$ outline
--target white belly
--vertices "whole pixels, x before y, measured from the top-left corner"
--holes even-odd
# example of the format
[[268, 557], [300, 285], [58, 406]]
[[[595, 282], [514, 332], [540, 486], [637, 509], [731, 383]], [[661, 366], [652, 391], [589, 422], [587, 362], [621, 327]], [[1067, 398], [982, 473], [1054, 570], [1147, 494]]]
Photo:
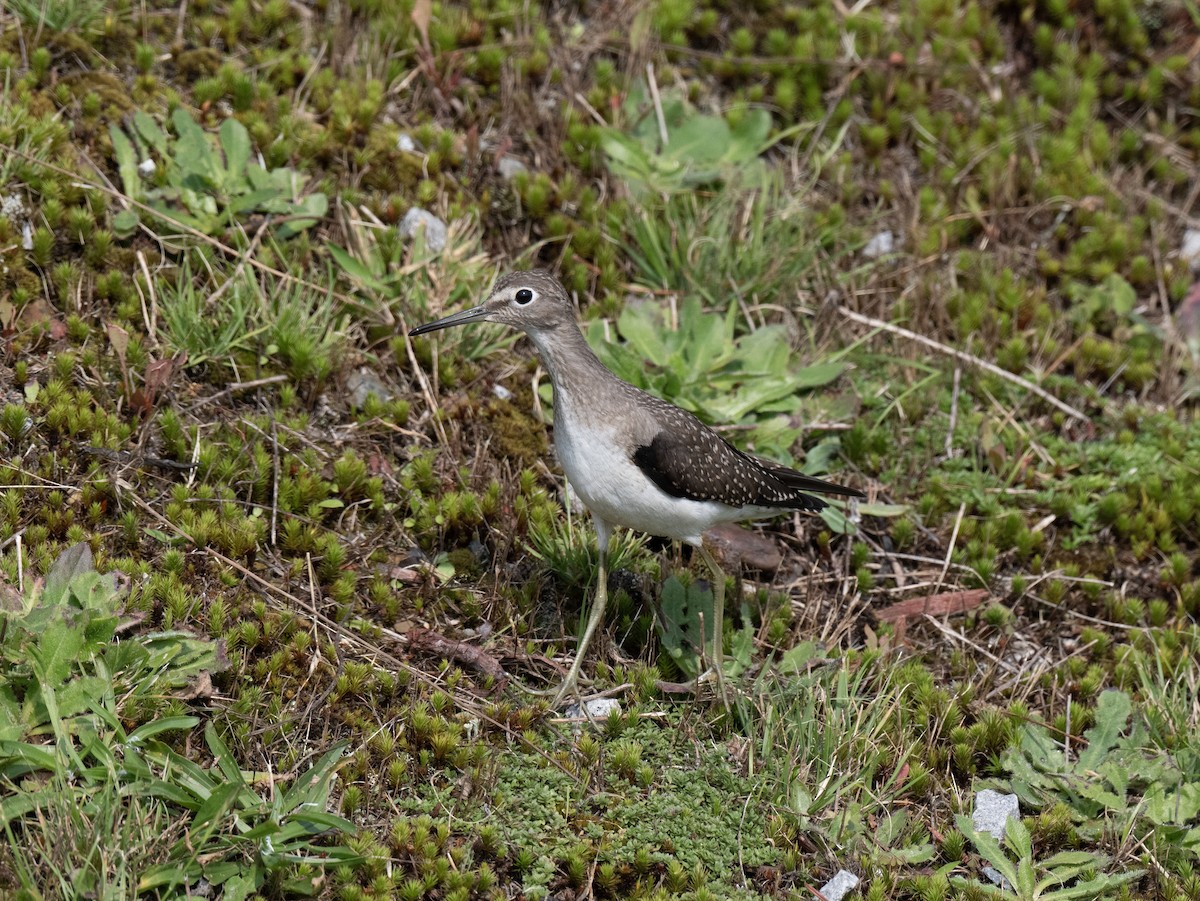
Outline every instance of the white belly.
[[754, 514], [753, 510], [742, 511], [714, 501], [697, 501], [669, 496], [656, 486], [631, 459], [627, 451], [620, 445], [613, 429], [591, 427], [582, 441], [580, 430], [561, 420], [555, 425], [555, 444], [561, 465], [572, 487], [593, 514], [612, 526], [619, 526], [700, 546], [702, 532], [716, 523], [741, 519]]

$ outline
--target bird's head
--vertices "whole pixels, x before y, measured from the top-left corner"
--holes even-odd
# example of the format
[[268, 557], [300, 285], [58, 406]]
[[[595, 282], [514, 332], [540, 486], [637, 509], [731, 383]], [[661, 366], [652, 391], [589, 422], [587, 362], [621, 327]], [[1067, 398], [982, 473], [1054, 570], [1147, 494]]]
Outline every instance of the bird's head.
[[483, 304], [410, 329], [410, 336], [417, 336], [457, 325], [480, 321], [503, 323], [533, 334], [551, 332], [565, 325], [575, 328], [575, 316], [571, 301], [562, 285], [545, 269], [511, 272], [498, 280]]

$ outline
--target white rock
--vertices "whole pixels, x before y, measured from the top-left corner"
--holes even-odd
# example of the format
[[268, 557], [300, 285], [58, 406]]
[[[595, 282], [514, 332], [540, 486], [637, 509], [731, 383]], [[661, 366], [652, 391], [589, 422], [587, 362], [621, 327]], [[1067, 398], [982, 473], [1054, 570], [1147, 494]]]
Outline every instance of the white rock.
[[855, 888], [859, 881], [857, 876], [845, 870], [840, 870], [820, 889], [820, 896], [829, 901], [840, 901], [848, 893]]
[[504, 156], [498, 162], [497, 167], [500, 174], [505, 180], [511, 180], [518, 174], [528, 171], [524, 163], [514, 157], [508, 156]]
[[621, 705], [617, 699], [609, 698], [597, 698], [584, 701], [583, 705], [575, 704], [570, 705], [565, 712], [568, 718], [585, 717], [592, 720], [601, 719], [606, 719], [613, 713], [621, 714]]
[[33, 230], [30, 223], [27, 221], [22, 224], [22, 249], [28, 251], [33, 249]]
[[397, 140], [397, 149], [403, 152], [417, 152], [418, 148], [414, 139], [408, 133], [401, 133]]
[[20, 219], [26, 215], [26, 207], [22, 197], [18, 194], [17, 193], [0, 196], [0, 215], [11, 220]]
[[1200, 271], [1200, 229], [1186, 229], [1183, 235], [1180, 250], [1180, 258], [1194, 271]]
[[151, 176], [156, 170], [156, 162], [151, 158], [147, 158], [138, 164], [138, 172], [142, 177], [147, 178]]
[[994, 868], [990, 866], [985, 866], [982, 870], [983, 874], [992, 882], [1003, 890], [1008, 891], [1012, 891], [1012, 885], [1006, 877]]
[[419, 228], [424, 228], [425, 242], [426, 247], [434, 252], [438, 252], [445, 248], [448, 235], [448, 226], [436, 216], [428, 211], [414, 206], [405, 215], [399, 227], [400, 233], [406, 237], [412, 237]]
[[493, 394], [499, 399], [505, 401], [511, 400], [512, 396], [513, 396], [511, 391], [502, 385], [497, 384], [493, 386]]
[[1020, 817], [1019, 800], [1015, 794], [1004, 794], [989, 789], [978, 792], [975, 799], [975, 806], [972, 816], [972, 822], [976, 831], [989, 833], [998, 840], [1002, 840], [1005, 835], [1007, 822], [1012, 817]]
[[373, 394], [386, 403], [394, 398], [394, 394], [374, 371], [366, 367], [360, 367], [347, 377], [346, 386], [351, 406], [357, 409], [364, 405], [368, 396]]
[[884, 230], [874, 235], [867, 243], [862, 252], [863, 256], [869, 259], [874, 259], [893, 252], [895, 248], [895, 238], [891, 230]]

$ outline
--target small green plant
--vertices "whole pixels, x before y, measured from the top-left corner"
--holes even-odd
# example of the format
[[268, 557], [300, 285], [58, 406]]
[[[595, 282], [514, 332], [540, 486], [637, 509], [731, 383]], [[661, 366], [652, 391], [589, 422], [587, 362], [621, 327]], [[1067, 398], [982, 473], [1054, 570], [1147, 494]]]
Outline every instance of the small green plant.
[[630, 91], [623, 109], [631, 124], [627, 132], [608, 126], [601, 131], [600, 144], [608, 160], [609, 168], [637, 195], [669, 194], [735, 177], [748, 180], [762, 173], [761, 154], [786, 135], [771, 136], [771, 115], [762, 108], [742, 108], [730, 117], [698, 113], [679, 97], [666, 97], [661, 104], [661, 120], [643, 87], [637, 85]]
[[7, 5], [9, 10], [17, 15], [25, 27], [36, 31], [44, 28], [55, 33], [74, 32], [86, 32], [92, 29], [96, 21], [104, 13], [105, 5], [97, 0], [9, 0]]
[[1031, 834], [1019, 817], [1011, 817], [1007, 823], [1006, 838], [1013, 856], [1008, 855], [992, 834], [975, 830], [969, 816], [959, 815], [956, 819], [959, 830], [971, 840], [977, 851], [1003, 879], [1000, 885], [992, 885], [960, 876], [952, 876], [949, 882], [957, 888], [974, 890], [987, 897], [1012, 901], [1067, 901], [1073, 899], [1100, 899], [1112, 896], [1125, 884], [1141, 877], [1143, 870], [1127, 870], [1118, 874], [1096, 873], [1110, 862], [1106, 855], [1085, 851], [1062, 851], [1040, 862], [1034, 860]]
[[165, 342], [174, 352], [187, 354], [186, 365], [195, 366], [211, 361], [226, 362], [234, 352], [249, 350], [254, 337], [265, 329], [260, 323], [260, 301], [253, 275], [246, 272], [227, 276], [232, 279], [215, 292], [205, 289], [210, 282], [194, 273], [190, 256], [185, 256], [173, 283], [163, 283], [159, 288], [159, 301]]
[[[442, 312], [476, 305], [482, 301], [494, 276], [494, 266], [482, 249], [480, 229], [475, 223], [456, 221], [449, 225], [445, 246], [437, 252], [427, 247], [421, 230], [407, 243], [396, 230], [358, 223], [350, 228], [353, 251], [330, 245], [330, 253], [343, 274], [352, 281], [357, 292], [368, 299], [368, 307], [389, 325], [401, 318], [411, 324], [429, 319]], [[517, 337], [512, 330], [498, 326], [482, 325], [474, 328], [449, 330], [439, 340], [444, 356], [480, 359], [514, 343]], [[434, 297], [439, 299], [436, 310], [429, 303]]]
[[[608, 339], [606, 323], [594, 321], [587, 330], [587, 338], [601, 360], [621, 378], [668, 400], [710, 422], [757, 425], [752, 436], [757, 451], [787, 461], [802, 430], [788, 426], [786, 419], [804, 404], [804, 393], [830, 384], [845, 371], [845, 365], [834, 361], [798, 366], [783, 326], [765, 326], [739, 336], [737, 326], [739, 309], [733, 304], [723, 313], [705, 313], [699, 299], [689, 295], [678, 312], [678, 328], [671, 328], [668, 312], [654, 303], [627, 304], [617, 319], [617, 330], [626, 343], [621, 345]], [[825, 452], [815, 453], [804, 471], [814, 475], [823, 471], [834, 444]]]
[[711, 628], [714, 621], [714, 596], [712, 590], [694, 582], [687, 584], [672, 575], [663, 585], [660, 600], [660, 616], [656, 617], [655, 624], [664, 648], [673, 666], [681, 672], [685, 678], [692, 679], [699, 675], [703, 649], [713, 647]]
[[[569, 511], [565, 518], [550, 513], [537, 516], [531, 524], [529, 551], [563, 582], [589, 591], [594, 587], [597, 576], [598, 554], [595, 532], [586, 521], [580, 522], [578, 515]], [[645, 550], [646, 536], [626, 530], [618, 530], [610, 541], [608, 563], [610, 573], [618, 570], [636, 568]]]
[[285, 364], [292, 379], [298, 382], [311, 379], [321, 383], [334, 371], [339, 359], [339, 349], [345, 345], [348, 319], [332, 292], [320, 294], [305, 285], [292, 284], [275, 286], [262, 307], [267, 342], [266, 356], [279, 358]]
[[[144, 111], [136, 110], [127, 129], [112, 125], [109, 131], [124, 193], [151, 209], [156, 219], [167, 223], [187, 226], [209, 235], [222, 234], [253, 213], [283, 217], [274, 234], [283, 240], [314, 226], [328, 209], [326, 196], [318, 191], [301, 197], [302, 176], [290, 168], [268, 169], [252, 159], [252, 144], [246, 128], [234, 118], [225, 119], [216, 138], [205, 132], [181, 106], [171, 116], [173, 136]], [[146, 209], [131, 207], [116, 215], [112, 226], [118, 235], [127, 236], [137, 227]], [[146, 178], [142, 177], [149, 163], [155, 164]]]
[[1060, 801], [1069, 807], [1082, 835], [1095, 838], [1111, 827], [1113, 816], [1130, 826], [1144, 817], [1159, 834], [1192, 851], [1200, 849], [1200, 828], [1194, 824], [1200, 813], [1200, 768], [1189, 750], [1176, 759], [1165, 750], [1155, 750], [1142, 717], [1133, 715], [1130, 697], [1122, 691], [1108, 690], [1099, 694], [1093, 726], [1084, 734], [1088, 744], [1073, 762], [1068, 759], [1061, 746], [1042, 725], [1026, 724], [1021, 728], [1017, 742], [1003, 756], [1000, 763], [1011, 775], [1011, 788], [1025, 804], [1037, 808]]
[[0, 668], [0, 820], [17, 880], [24, 890], [39, 893], [56, 884], [61, 896], [132, 897], [144, 891], [183, 889], [202, 880], [224, 887], [226, 896], [247, 897], [275, 873], [288, 885], [286, 869], [300, 863], [322, 867], [357, 859], [348, 849], [316, 847], [327, 834], [355, 831], [352, 824], [326, 811], [337, 762], [345, 746], [333, 747], [285, 790], [276, 785], [268, 797], [257, 794], [210, 722], [204, 737], [216, 765], [208, 771], [162, 742], [159, 735], [195, 728], [201, 720], [193, 716], [147, 716], [148, 711], [168, 712], [170, 696], [194, 680], [227, 666], [219, 644], [179, 631], [139, 633], [116, 640], [123, 594], [114, 575], [96, 573], [88, 546], [79, 543], [61, 554], [40, 586], [30, 591], [0, 620]]

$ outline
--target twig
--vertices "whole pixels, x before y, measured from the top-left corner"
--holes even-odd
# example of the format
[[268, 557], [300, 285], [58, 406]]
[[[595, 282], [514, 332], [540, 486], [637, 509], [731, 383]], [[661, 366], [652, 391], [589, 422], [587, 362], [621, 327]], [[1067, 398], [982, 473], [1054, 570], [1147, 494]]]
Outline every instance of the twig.
[[278, 493], [279, 489], [280, 459], [277, 424], [273, 414], [271, 420], [272, 473], [272, 504], [270, 528], [270, 541], [272, 547], [277, 547]]
[[957, 422], [961, 375], [961, 367], [956, 366], [954, 370], [950, 417], [945, 442], [945, 454], [947, 458], [953, 457], [954, 447], [954, 432]]
[[234, 383], [219, 391], [192, 404], [187, 412], [193, 412], [199, 408], [236, 392], [282, 382], [287, 381], [290, 377], [284, 374], [243, 382]]
[[1036, 384], [987, 361], [904, 328], [854, 312], [843, 307], [838, 307], [838, 311], [848, 319], [873, 328], [889, 332], [908, 339], [970, 365], [976, 366], [991, 374], [1008, 381], [1032, 393], [1064, 413], [1081, 421], [1090, 421], [1088, 416], [1057, 398]]
[[653, 102], [661, 142], [665, 146], [668, 142], [669, 138], [660, 96], [652, 63], [647, 63], [646, 67], [648, 84]]
[[978, 653], [989, 659], [1008, 672], [1018, 676], [1022, 671], [1017, 667], [1000, 658], [969, 638], [963, 633], [944, 624], [935, 617], [925, 614], [924, 618], [945, 635], [955, 639], [972, 648]]
[[966, 503], [962, 502], [958, 511], [952, 533], [942, 565], [942, 568], [937, 581], [934, 593], [939, 593], [943, 584], [951, 562], [957, 539], [963, 518], [965, 513]]
[[148, 337], [153, 346], [157, 347], [159, 343], [156, 335], [157, 317], [157, 298], [153, 280], [143, 251], [139, 249], [136, 254], [136, 258], [145, 278], [148, 292], [150, 296], [150, 306], [148, 311], [146, 307], [144, 294], [139, 290], [139, 296], [142, 302], [143, 317], [147, 328]]

